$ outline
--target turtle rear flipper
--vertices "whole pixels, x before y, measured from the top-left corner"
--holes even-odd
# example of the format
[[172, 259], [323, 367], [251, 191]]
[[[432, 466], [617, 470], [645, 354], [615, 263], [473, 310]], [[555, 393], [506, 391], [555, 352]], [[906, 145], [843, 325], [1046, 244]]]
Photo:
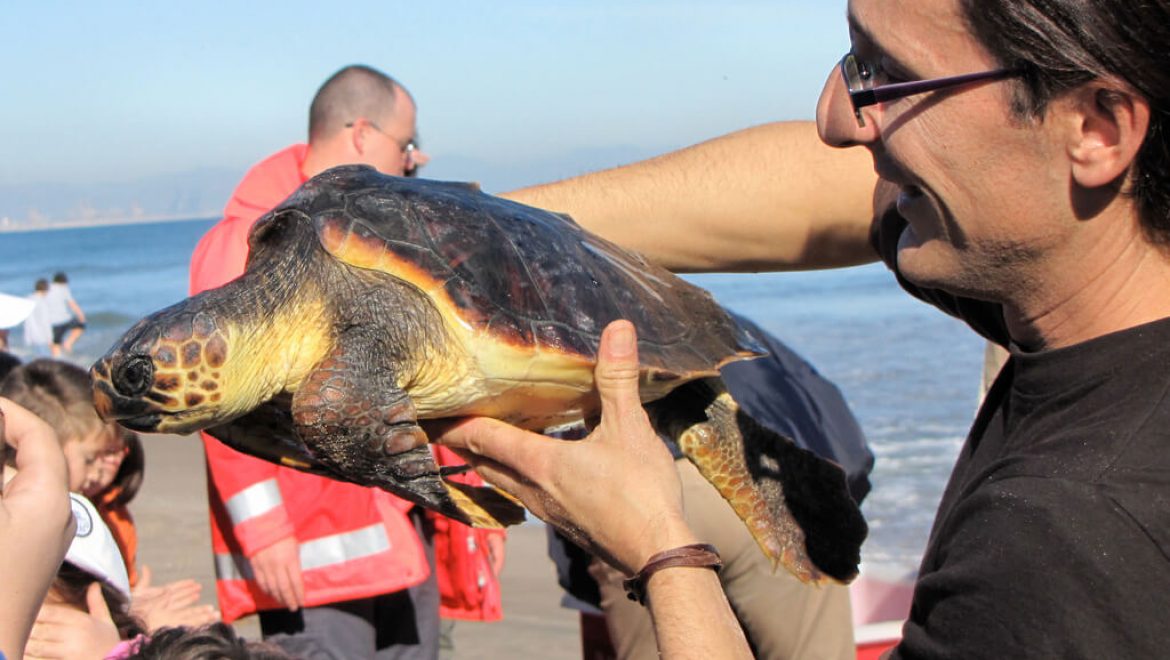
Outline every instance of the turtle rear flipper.
[[447, 514], [476, 528], [501, 528], [523, 522], [526, 516], [524, 508], [503, 491], [490, 486], [475, 486], [450, 480], [444, 478], [443, 482], [452, 505], [462, 514], [462, 518], [457, 515]]
[[868, 530], [856, 503], [850, 498], [844, 473], [839, 466], [795, 445], [793, 441], [768, 429], [744, 413], [718, 379], [705, 379], [683, 385], [661, 400], [646, 406], [657, 427], [675, 440], [683, 452], [731, 505], [768, 557], [805, 582], [822, 582], [827, 578], [846, 583], [857, 575], [861, 546]]

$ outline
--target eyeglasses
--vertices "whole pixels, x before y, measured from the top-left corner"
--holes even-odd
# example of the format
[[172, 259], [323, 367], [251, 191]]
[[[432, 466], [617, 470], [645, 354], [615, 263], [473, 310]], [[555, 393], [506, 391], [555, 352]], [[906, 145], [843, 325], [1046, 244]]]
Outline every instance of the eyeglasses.
[[[408, 138], [405, 143], [399, 141], [391, 135], [382, 129], [374, 122], [367, 119], [366, 123], [372, 127], [378, 132], [386, 136], [396, 143], [403, 154], [405, 163], [404, 166], [404, 176], [416, 176], [420, 166], [415, 159], [415, 154], [419, 147], [417, 137]], [[356, 121], [345, 123], [345, 128], [351, 128], [355, 126]]]
[[872, 86], [872, 71], [868, 64], [858, 59], [854, 53], [848, 52], [841, 60], [841, 70], [859, 127], [866, 127], [861, 108], [914, 95], [958, 86], [974, 82], [1004, 79], [1021, 75], [1020, 71], [1013, 69], [999, 69], [939, 78]]
[[409, 177], [417, 176], [420, 166], [415, 159], [415, 154], [418, 149], [417, 138], [409, 140], [402, 149], [404, 153], [405, 162], [404, 171], [404, 176]]

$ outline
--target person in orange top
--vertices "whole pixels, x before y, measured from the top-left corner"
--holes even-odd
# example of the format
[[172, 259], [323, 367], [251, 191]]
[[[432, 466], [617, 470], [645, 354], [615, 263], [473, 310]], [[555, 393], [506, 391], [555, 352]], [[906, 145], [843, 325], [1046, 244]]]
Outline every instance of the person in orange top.
[[136, 496], [144, 478], [145, 458], [140, 438], [136, 433], [118, 428], [123, 441], [122, 448], [107, 452], [98, 457], [93, 467], [97, 474], [83, 486], [82, 492], [93, 504], [111, 532], [125, 563], [131, 588], [139, 584], [139, 573], [137, 569], [138, 538], [135, 524], [128, 507], [129, 502]]
[[[497, 575], [503, 561], [503, 536], [432, 517], [418, 507], [385, 492], [308, 474], [241, 454], [204, 433], [218, 595], [225, 622], [257, 611], [263, 636], [293, 654], [309, 656], [319, 652], [339, 657], [438, 657], [440, 616], [495, 621], [502, 616]], [[413, 175], [428, 159], [416, 146], [416, 107], [409, 93], [393, 79], [370, 67], [356, 65], [343, 68], [322, 84], [310, 106], [309, 143], [292, 145], [261, 161], [246, 174], [225, 207], [225, 217], [200, 240], [191, 258], [191, 294], [220, 286], [243, 273], [248, 250], [247, 237], [254, 222], [317, 173], [342, 164], [369, 164], [387, 175]], [[440, 463], [462, 463], [447, 449], [438, 449]]]

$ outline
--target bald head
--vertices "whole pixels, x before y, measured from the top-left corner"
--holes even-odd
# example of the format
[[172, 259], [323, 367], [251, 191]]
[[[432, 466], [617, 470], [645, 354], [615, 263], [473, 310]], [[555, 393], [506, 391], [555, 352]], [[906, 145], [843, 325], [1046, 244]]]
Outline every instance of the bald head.
[[393, 116], [400, 95], [408, 97], [407, 91], [392, 78], [373, 68], [363, 65], [350, 65], [336, 72], [320, 87], [310, 106], [309, 129], [309, 142], [313, 143], [330, 137], [344, 128], [346, 124], [358, 118], [374, 119]]

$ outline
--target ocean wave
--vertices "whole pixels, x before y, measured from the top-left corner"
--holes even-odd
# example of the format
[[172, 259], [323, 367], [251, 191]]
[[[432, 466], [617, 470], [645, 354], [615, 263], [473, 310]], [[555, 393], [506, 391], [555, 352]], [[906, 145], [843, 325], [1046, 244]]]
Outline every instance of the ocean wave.
[[95, 330], [104, 328], [127, 327], [137, 321], [139, 317], [130, 314], [113, 311], [101, 310], [87, 314], [87, 324], [90, 328]]

